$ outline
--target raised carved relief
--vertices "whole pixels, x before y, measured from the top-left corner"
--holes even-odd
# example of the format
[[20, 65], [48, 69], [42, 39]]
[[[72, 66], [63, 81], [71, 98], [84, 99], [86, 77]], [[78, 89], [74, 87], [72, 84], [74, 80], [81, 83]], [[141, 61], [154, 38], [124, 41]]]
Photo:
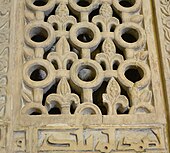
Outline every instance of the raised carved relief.
[[84, 129], [80, 127], [74, 128], [67, 127], [63, 129], [63, 127], [59, 127], [61, 128], [53, 129], [40, 129], [37, 136], [42, 138], [38, 140], [38, 150], [41, 151], [45, 151], [50, 152], [50, 150], [57, 151], [55, 152], [64, 151], [90, 151], [90, 150], [95, 152], [97, 151], [102, 152], [109, 153], [113, 151], [125, 151], [123, 152], [129, 151], [144, 152], [148, 152], [152, 150], [161, 150], [165, 149], [165, 145], [164, 138], [162, 134], [163, 133], [162, 129], [157, 127], [149, 128], [144, 127], [136, 128], [128, 128], [130, 127], [122, 128], [118, 128], [98, 127], [88, 128]]
[[25, 152], [26, 150], [26, 132], [24, 131], [15, 131], [14, 134], [13, 143], [14, 151], [17, 152]]
[[5, 151], [7, 143], [7, 134], [6, 130], [7, 132], [7, 127], [5, 126], [0, 126], [0, 151], [3, 153], [5, 153]]
[[[8, 128], [10, 132], [7, 137], [6, 127], [0, 128], [0, 152], [5, 153], [5, 149], [9, 152], [23, 153], [27, 152], [38, 153], [62, 153], [85, 152], [89, 153], [94, 152], [99, 153], [134, 153], [138, 152], [157, 153], [168, 153], [166, 125], [163, 100], [162, 85], [160, 76], [157, 42], [153, 32], [156, 28], [151, 26], [154, 18], [150, 11], [151, 6], [150, 1], [142, 0], [34, 0], [12, 1], [14, 5], [12, 9], [16, 11], [16, 28], [22, 28], [19, 32], [15, 32], [16, 36], [15, 44], [9, 45], [11, 36], [9, 35], [10, 21], [10, 11], [9, 4], [10, 0], [0, 0], [0, 117], [4, 116], [8, 96], [7, 83], [11, 76], [7, 77], [9, 61], [9, 55], [17, 57], [11, 63], [17, 66], [16, 71], [11, 73], [17, 73], [16, 76], [22, 75], [11, 85], [12, 89], [16, 89], [19, 96], [14, 94], [10, 97], [11, 103], [8, 107], [10, 111], [15, 114], [4, 121], [10, 126]], [[165, 48], [168, 54], [170, 48], [169, 43], [169, 0], [160, 0], [162, 13], [162, 22], [164, 26], [165, 42]], [[15, 51], [11, 53], [12, 45]]]
[[[27, 114], [48, 114], [51, 109], [58, 110], [58, 114], [71, 114], [70, 109], [73, 106], [75, 114], [103, 114], [102, 107], [107, 111], [104, 112], [108, 115], [131, 113], [129, 114], [144, 113], [154, 113], [154, 100], [152, 97], [151, 72], [149, 65], [145, 30], [143, 24], [143, 15], [141, 9], [141, 0], [134, 2], [127, 2], [130, 8], [123, 6], [124, 4], [114, 0], [113, 3], [94, 1], [77, 2], [70, 0], [68, 4], [64, 2], [46, 1], [41, 2], [37, 1], [34, 2], [27, 0], [25, 14], [26, 21], [25, 32], [25, 43], [24, 52], [25, 62], [23, 70], [23, 106], [22, 113]], [[103, 99], [101, 99], [100, 106], [94, 100], [93, 94], [96, 91], [100, 92], [100, 87], [106, 79], [108, 81], [107, 96], [104, 91]], [[99, 9], [99, 14], [90, 16], [90, 12], [96, 9]], [[51, 94], [46, 95], [54, 85], [56, 88], [56, 92], [53, 90]], [[123, 87], [129, 97], [120, 94]], [[87, 3], [88, 7], [80, 6]], [[118, 53], [117, 50], [121, 50], [122, 53]], [[102, 47], [101, 51], [98, 46]], [[63, 91], [67, 93], [62, 94]], [[115, 112], [119, 110], [119, 113]], [[71, 93], [73, 91], [76, 93]], [[119, 16], [115, 12], [119, 14]]]
[[10, 35], [9, 31], [10, 27], [10, 8], [9, 1], [3, 1], [1, 2], [0, 3], [0, 21], [1, 19], [0, 26], [0, 117], [1, 119], [4, 115], [7, 101], [7, 84], [8, 80], [7, 77], [9, 58], [9, 49]]

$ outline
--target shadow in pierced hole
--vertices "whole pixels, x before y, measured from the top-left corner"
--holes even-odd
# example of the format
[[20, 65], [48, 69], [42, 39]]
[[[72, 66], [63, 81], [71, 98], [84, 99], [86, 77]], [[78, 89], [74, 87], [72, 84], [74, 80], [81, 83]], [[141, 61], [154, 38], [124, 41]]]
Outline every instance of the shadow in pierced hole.
[[99, 11], [101, 7], [101, 5], [99, 5], [98, 8], [94, 9], [89, 15], [89, 22], [91, 22], [94, 16], [99, 15]]
[[55, 5], [54, 9], [52, 10], [50, 14], [46, 15], [44, 20], [46, 23], [48, 19], [51, 15], [55, 15], [55, 12], [58, 6], [59, 5]]
[[43, 6], [47, 4], [48, 2], [48, 0], [36, 0], [32, 3], [36, 6]]
[[45, 106], [45, 103], [47, 96], [53, 93], [56, 93], [58, 83], [57, 80], [45, 94], [44, 92], [43, 98], [42, 105]]
[[134, 83], [141, 80], [142, 79], [144, 74], [143, 73], [142, 69], [138, 67], [134, 67], [136, 68], [131, 68], [127, 70], [126, 69], [125, 75], [127, 79]]
[[135, 0], [120, 0], [119, 4], [124, 7], [131, 7], [135, 4]]
[[107, 115], [107, 108], [104, 106], [103, 101], [102, 95], [105, 93], [106, 93], [106, 88], [108, 84], [108, 81], [104, 81], [100, 87], [95, 91], [93, 93], [93, 103], [99, 107], [102, 113], [102, 115]]
[[59, 108], [55, 107], [52, 108], [47, 112], [52, 115], [58, 114], [61, 114], [61, 112]]

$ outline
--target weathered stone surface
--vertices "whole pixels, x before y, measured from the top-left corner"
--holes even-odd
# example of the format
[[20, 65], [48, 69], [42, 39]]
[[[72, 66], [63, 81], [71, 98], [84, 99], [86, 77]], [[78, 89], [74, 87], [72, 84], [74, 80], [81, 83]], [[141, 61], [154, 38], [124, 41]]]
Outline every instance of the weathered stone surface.
[[5, 153], [51, 153], [80, 152], [113, 153], [111, 152], [122, 153], [144, 152], [151, 153], [169, 153], [168, 132], [170, 103], [169, 92], [169, 61], [170, 23], [169, 19], [170, 13], [169, 9], [170, 1], [166, 0], [157, 0], [153, 1], [143, 0], [24, 0], [20, 1], [10, 0], [0, 0], [0, 119], [0, 152]]

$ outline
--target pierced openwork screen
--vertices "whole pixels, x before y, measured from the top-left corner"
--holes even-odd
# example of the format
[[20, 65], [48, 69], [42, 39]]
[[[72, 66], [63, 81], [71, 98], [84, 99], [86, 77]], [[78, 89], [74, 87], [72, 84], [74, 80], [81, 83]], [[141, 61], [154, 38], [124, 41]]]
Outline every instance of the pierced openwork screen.
[[[16, 83], [20, 90], [19, 100], [14, 108], [15, 112], [18, 117], [17, 125], [18, 129], [14, 134], [15, 141], [14, 150], [18, 153], [22, 153], [28, 151], [32, 147], [32, 153], [63, 153], [84, 152], [109, 153], [113, 152], [128, 153], [142, 152], [155, 153], [166, 153], [166, 139], [163, 134], [166, 130], [165, 125], [165, 121], [164, 104], [158, 57], [158, 50], [157, 46], [155, 25], [153, 24], [155, 20], [152, 10], [152, 4], [150, 0], [23, 0], [17, 2], [18, 9], [17, 18], [17, 28], [16, 37], [17, 51], [15, 56], [19, 59], [17, 73], [22, 74]], [[28, 133], [23, 129], [30, 127]]]

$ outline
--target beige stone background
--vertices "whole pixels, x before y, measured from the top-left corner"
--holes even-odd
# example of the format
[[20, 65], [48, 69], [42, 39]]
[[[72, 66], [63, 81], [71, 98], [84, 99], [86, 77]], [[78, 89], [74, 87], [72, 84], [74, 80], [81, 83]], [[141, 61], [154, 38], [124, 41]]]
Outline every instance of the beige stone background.
[[[152, 73], [152, 90], [155, 99], [154, 103], [155, 111], [154, 113], [141, 115], [137, 114], [133, 114], [121, 116], [114, 114], [116, 116], [104, 116], [100, 115], [88, 116], [83, 116], [78, 113], [74, 116], [67, 115], [67, 111], [63, 111], [64, 116], [50, 116], [46, 114], [39, 117], [26, 115], [27, 109], [21, 111], [22, 102], [21, 101], [23, 85], [22, 83], [23, 79], [24, 47], [28, 45], [24, 42], [25, 40], [24, 36], [27, 23], [25, 21], [25, 16], [30, 19], [32, 16], [31, 11], [26, 6], [26, 0], [0, 0], [0, 153], [43, 153], [88, 152], [100, 152], [133, 153], [137, 152], [160, 153], [169, 153], [170, 146], [169, 142], [170, 134], [170, 93], [169, 95], [170, 87], [170, 23], [170, 0], [142, 0], [143, 16], [145, 23], [145, 29], [148, 48], [150, 65]], [[95, 3], [106, 3], [111, 4], [118, 0], [94, 0]], [[67, 140], [68, 135], [77, 136], [77, 140], [73, 142]], [[73, 0], [56, 0], [57, 3], [72, 3]], [[62, 49], [62, 42], [67, 48], [67, 43], [65, 39], [61, 39], [59, 49]], [[91, 89], [83, 92], [88, 95], [83, 98], [88, 101], [92, 100], [88, 96]], [[38, 18], [42, 18], [42, 13], [37, 11], [34, 15]], [[34, 90], [37, 95], [41, 95], [41, 90]], [[146, 142], [142, 142], [140, 136], [146, 137]], [[62, 150], [56, 143], [63, 143]], [[138, 17], [132, 21], [135, 22], [139, 22], [140, 17]], [[54, 137], [66, 138], [66, 142], [62, 139], [55, 139]], [[124, 17], [129, 19], [127, 13], [123, 13]], [[127, 142], [123, 142], [126, 135], [128, 137]], [[101, 141], [101, 140], [110, 139], [107, 143]], [[152, 140], [153, 134], [156, 138], [156, 142]], [[82, 16], [82, 20], [86, 20], [86, 15]], [[68, 143], [69, 143], [71, 149], [67, 149]], [[91, 144], [98, 142], [95, 147]], [[38, 96], [33, 100], [38, 99], [42, 97]], [[85, 52], [83, 57], [88, 57]], [[41, 55], [41, 49], [37, 55]], [[61, 83], [61, 87], [66, 85]], [[94, 110], [98, 113], [98, 108]], [[84, 142], [84, 136], [87, 142]], [[54, 144], [50, 144], [50, 142], [55, 142]], [[152, 110], [152, 107], [147, 106]]]

